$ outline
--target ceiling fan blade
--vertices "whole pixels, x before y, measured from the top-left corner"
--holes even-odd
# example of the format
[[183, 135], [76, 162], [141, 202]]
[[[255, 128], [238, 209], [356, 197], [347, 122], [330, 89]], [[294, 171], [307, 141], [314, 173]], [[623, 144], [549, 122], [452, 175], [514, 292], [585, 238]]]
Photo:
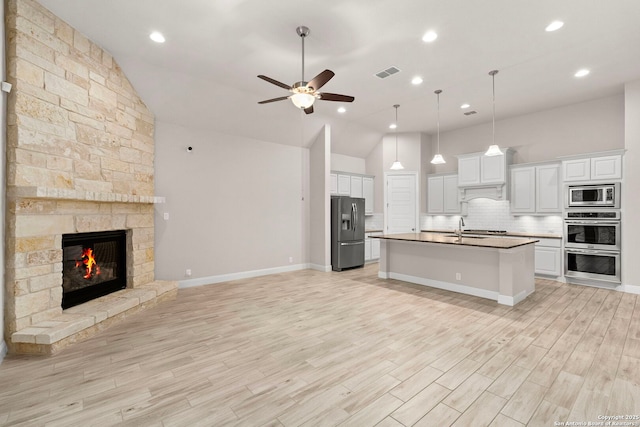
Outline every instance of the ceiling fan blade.
[[307, 87], [312, 87], [314, 91], [320, 89], [324, 85], [332, 78], [334, 77], [335, 73], [330, 70], [326, 69], [311, 80], [307, 85]]
[[332, 101], [349, 102], [353, 102], [355, 98], [352, 96], [338, 94], [328, 93], [321, 93], [317, 94], [321, 100]]
[[258, 102], [258, 104], [264, 104], [279, 101], [284, 100], [289, 98], [289, 96], [282, 96], [284, 97], [280, 97], [266, 100]]
[[262, 75], [258, 75], [257, 77], [273, 84], [283, 88], [287, 90], [291, 90], [291, 86], [290, 86], [278, 81], [266, 76]]
[[314, 110], [313, 105], [309, 106], [308, 108], [304, 109], [304, 111], [306, 114], [310, 114], [314, 112]]

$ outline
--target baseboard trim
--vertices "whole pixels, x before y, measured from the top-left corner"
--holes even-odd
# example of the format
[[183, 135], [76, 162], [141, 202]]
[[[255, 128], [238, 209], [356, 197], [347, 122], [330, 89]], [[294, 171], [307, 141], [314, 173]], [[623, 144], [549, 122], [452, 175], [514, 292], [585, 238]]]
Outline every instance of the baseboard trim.
[[456, 284], [413, 276], [391, 272], [388, 273], [388, 278], [400, 280], [420, 285], [427, 286], [449, 291], [480, 297], [497, 301], [502, 304], [499, 300], [500, 294], [495, 291], [480, 289], [474, 287]]
[[1, 339], [0, 344], [0, 364], [1, 364], [8, 351], [8, 348], [5, 341]]
[[213, 284], [235, 280], [251, 278], [281, 273], [303, 270], [309, 268], [309, 264], [297, 264], [294, 265], [278, 267], [256, 270], [213, 276], [184, 280], [178, 282], [178, 288], [182, 289], [185, 288], [201, 286]]
[[640, 295], [640, 286], [632, 285], [624, 285], [622, 286], [621, 286], [617, 289], [619, 290], [626, 293], [636, 294]]
[[308, 268], [319, 271], [324, 272], [330, 272], [332, 268], [332, 266], [330, 265], [325, 266], [317, 264], [308, 264]]

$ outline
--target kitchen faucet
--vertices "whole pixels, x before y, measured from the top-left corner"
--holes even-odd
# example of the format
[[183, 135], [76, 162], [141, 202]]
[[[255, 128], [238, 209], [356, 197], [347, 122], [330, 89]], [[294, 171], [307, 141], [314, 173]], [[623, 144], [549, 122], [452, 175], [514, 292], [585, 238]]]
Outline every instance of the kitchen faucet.
[[459, 238], [463, 237], [462, 236], [462, 231], [463, 233], [462, 227], [465, 226], [465, 223], [462, 217], [461, 216], [459, 220], [459, 224], [458, 228], [455, 233], [458, 237]]

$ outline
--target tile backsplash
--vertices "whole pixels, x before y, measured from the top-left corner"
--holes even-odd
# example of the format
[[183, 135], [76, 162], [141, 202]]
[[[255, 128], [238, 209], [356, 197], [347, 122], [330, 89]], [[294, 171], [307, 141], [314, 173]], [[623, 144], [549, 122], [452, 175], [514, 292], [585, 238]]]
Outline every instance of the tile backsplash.
[[[496, 201], [489, 199], [475, 199], [468, 202], [468, 214], [463, 216], [465, 223], [464, 229], [479, 229], [502, 230], [518, 232], [563, 234], [563, 223], [561, 215], [537, 216], [515, 216], [510, 213], [508, 201]], [[457, 228], [460, 215], [449, 216], [439, 215], [421, 215], [421, 228], [430, 230], [451, 229]]]

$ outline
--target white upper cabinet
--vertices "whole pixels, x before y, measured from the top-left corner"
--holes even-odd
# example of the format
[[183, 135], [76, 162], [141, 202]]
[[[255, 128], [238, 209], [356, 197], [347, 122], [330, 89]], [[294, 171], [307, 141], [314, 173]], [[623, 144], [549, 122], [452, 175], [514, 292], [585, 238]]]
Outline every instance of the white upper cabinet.
[[484, 184], [500, 184], [506, 182], [506, 168], [505, 157], [504, 155], [496, 156], [490, 156], [480, 155], [480, 161], [481, 165], [480, 170], [480, 182]]
[[427, 178], [427, 188], [428, 210], [429, 213], [444, 213], [444, 199], [443, 176], [434, 176]]
[[460, 155], [458, 156], [458, 184], [460, 187], [471, 186], [502, 184], [506, 183], [506, 176], [507, 166], [511, 156], [509, 148], [504, 148], [505, 154], [496, 156], [485, 156], [484, 153], [475, 153]]
[[458, 193], [458, 175], [435, 175], [427, 177], [427, 191], [428, 213], [439, 214], [451, 214], [460, 213], [461, 209]]
[[351, 176], [351, 185], [350, 183], [351, 189], [351, 197], [360, 198], [364, 197], [363, 196], [363, 185], [362, 176]]
[[447, 175], [443, 177], [443, 199], [444, 211], [446, 213], [461, 213], [461, 206], [459, 198], [458, 183], [458, 175]]
[[563, 168], [563, 176], [565, 182], [576, 181], [587, 181], [591, 179], [591, 175], [590, 168], [591, 164], [590, 159], [586, 158], [582, 159], [567, 160], [562, 162]]
[[534, 213], [536, 209], [535, 202], [536, 197], [535, 188], [535, 183], [536, 169], [533, 165], [529, 167], [512, 167], [511, 172], [511, 184], [510, 207], [512, 213]]
[[560, 213], [562, 210], [562, 197], [560, 177], [560, 164], [550, 164], [548, 165], [541, 165], [536, 167], [536, 213]]
[[504, 154], [496, 156], [486, 156], [483, 152], [458, 155], [458, 184], [460, 201], [464, 202], [476, 198], [490, 198], [496, 200], [506, 200], [509, 196], [506, 190], [508, 178], [507, 173], [508, 173], [507, 166], [511, 163], [512, 151], [508, 148], [502, 148]]
[[330, 174], [330, 194], [335, 195], [348, 196], [356, 198], [365, 198], [365, 215], [372, 215], [374, 212], [374, 177], [358, 174], [346, 172], [332, 171]]
[[339, 195], [343, 195], [350, 196], [351, 194], [351, 177], [350, 175], [338, 174], [337, 177], [337, 183], [338, 193]]
[[560, 213], [562, 209], [561, 200], [561, 186], [559, 177], [560, 169], [559, 162], [554, 164], [513, 166], [511, 168], [511, 184], [510, 207], [511, 212], [515, 214], [536, 214]]
[[468, 156], [460, 156], [458, 159], [458, 186], [468, 186], [480, 184], [480, 155], [470, 155]]
[[564, 160], [562, 163], [563, 173], [563, 179], [565, 182], [586, 181], [618, 180], [622, 178], [622, 156], [618, 154], [614, 155], [600, 156]]
[[338, 181], [337, 174], [331, 172], [330, 177], [330, 194], [335, 196], [338, 192]]
[[365, 199], [365, 215], [369, 215], [373, 214], [374, 210], [374, 177], [363, 177], [363, 196]]
[[614, 155], [612, 156], [604, 156], [591, 158], [591, 180], [601, 180], [622, 179], [622, 159], [620, 155]]

